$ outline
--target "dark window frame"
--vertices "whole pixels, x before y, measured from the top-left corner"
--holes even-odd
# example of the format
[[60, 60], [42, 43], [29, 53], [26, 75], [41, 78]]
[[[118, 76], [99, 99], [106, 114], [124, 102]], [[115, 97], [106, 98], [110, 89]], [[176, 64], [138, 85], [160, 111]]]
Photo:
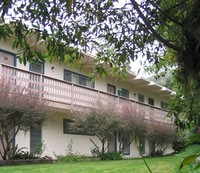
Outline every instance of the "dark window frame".
[[[80, 74], [81, 73], [77, 73], [66, 69], [64, 69], [64, 76], [63, 77], [64, 81], [66, 81], [76, 84], [87, 87], [93, 88], [95, 87], [94, 83], [95, 85], [95, 82], [91, 82], [91, 80], [88, 76]], [[73, 74], [78, 76], [78, 83], [74, 82], [72, 82], [72, 76]], [[71, 79], [70, 81], [66, 79], [66, 73], [69, 73], [71, 76], [70, 75]], [[82, 78], [82, 79], [86, 79], [86, 85], [82, 84], [80, 79]], [[91, 85], [89, 86], [87, 85], [87, 81], [89, 81]]]
[[129, 98], [129, 90], [123, 88], [120, 90], [118, 90], [118, 96], [124, 97], [125, 98]]
[[152, 106], [154, 106], [154, 99], [149, 97], [148, 100], [148, 104]]
[[143, 136], [139, 136], [139, 150], [140, 154], [145, 154], [145, 148], [146, 144], [145, 141], [145, 137]]
[[70, 131], [69, 127], [66, 126], [70, 126], [67, 124], [72, 123], [74, 123], [74, 121], [70, 119], [63, 119], [63, 134], [79, 135], [95, 136], [93, 135], [95, 134], [84, 133], [76, 131], [71, 131], [73, 130]]
[[[107, 84], [107, 93], [108, 93], [116, 95], [116, 86], [115, 86], [111, 84]], [[114, 93], [108, 92], [108, 87], [110, 87], [114, 88]]]
[[0, 52], [2, 52], [13, 56], [14, 57], [13, 60], [13, 65], [15, 68], [17, 64], [16, 55], [15, 53], [5, 50], [0, 48]]
[[138, 101], [144, 103], [145, 101], [145, 96], [141, 94], [138, 94]]
[[[118, 142], [120, 142], [121, 139], [123, 141], [121, 141], [123, 144], [121, 145], [125, 145], [124, 144], [124, 140], [126, 143], [128, 139], [129, 142], [131, 139], [131, 138], [130, 134], [127, 134], [127, 136], [120, 136], [122, 135], [120, 131], [118, 133]], [[129, 146], [128, 144], [122, 153], [124, 155], [130, 155], [131, 148], [131, 144], [129, 144]]]
[[39, 62], [31, 63], [29, 65], [29, 71], [36, 73], [39, 73], [34, 71], [33, 72], [32, 67], [33, 65], [38, 64], [42, 66], [42, 70], [41, 73], [38, 74], [44, 74], [45, 68], [45, 63], [41, 61], [37, 61]]

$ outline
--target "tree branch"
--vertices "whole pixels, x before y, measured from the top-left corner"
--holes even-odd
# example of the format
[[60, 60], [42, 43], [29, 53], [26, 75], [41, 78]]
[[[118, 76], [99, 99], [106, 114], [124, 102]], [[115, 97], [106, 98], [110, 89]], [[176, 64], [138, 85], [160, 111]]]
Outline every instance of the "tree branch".
[[174, 23], [180, 26], [183, 26], [183, 24], [179, 22], [170, 16], [167, 14], [169, 13], [167, 13], [157, 6], [157, 4], [156, 4], [150, 0], [147, 1], [152, 5], [162, 14], [167, 18], [173, 22]]
[[135, 10], [137, 11], [139, 16], [143, 21], [147, 27], [158, 40], [159, 41], [161, 42], [166, 46], [176, 51], [179, 51], [180, 49], [179, 47], [173, 44], [172, 44], [161, 36], [161, 35], [156, 32], [156, 30], [154, 30], [150, 23], [146, 18], [142, 12], [141, 11], [138, 4], [135, 0], [131, 0], [132, 4], [133, 5]]

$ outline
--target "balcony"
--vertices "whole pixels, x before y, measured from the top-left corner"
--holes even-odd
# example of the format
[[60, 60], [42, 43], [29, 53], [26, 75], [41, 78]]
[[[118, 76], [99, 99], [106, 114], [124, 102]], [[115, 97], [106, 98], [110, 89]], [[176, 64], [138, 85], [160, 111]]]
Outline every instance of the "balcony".
[[0, 77], [3, 77], [13, 82], [14, 84], [29, 88], [32, 93], [36, 94], [43, 99], [49, 101], [49, 106], [53, 107], [60, 104], [65, 109], [76, 109], [76, 107], [88, 107], [93, 105], [95, 100], [98, 100], [105, 104], [111, 104], [109, 103], [115, 104], [116, 108], [121, 108], [125, 104], [129, 104], [139, 110], [144, 111], [145, 119], [149, 121], [154, 121], [166, 123], [167, 121], [165, 117], [167, 113], [165, 110], [146, 104], [138, 102], [138, 101], [125, 98], [110, 94], [102, 91], [96, 90], [92, 88], [86, 87], [76, 84], [71, 83], [63, 80], [59, 80], [54, 78], [49, 77], [45, 75], [39, 74], [33, 72], [27, 71], [3, 64], [0, 64]]

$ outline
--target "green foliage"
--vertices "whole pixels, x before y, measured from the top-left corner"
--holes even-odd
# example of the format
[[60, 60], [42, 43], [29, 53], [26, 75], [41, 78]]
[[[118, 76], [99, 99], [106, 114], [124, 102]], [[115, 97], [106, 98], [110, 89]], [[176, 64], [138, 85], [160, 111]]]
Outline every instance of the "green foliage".
[[[99, 72], [105, 75], [105, 70], [108, 66], [112, 68], [112, 72], [116, 74], [121, 74], [123, 79], [127, 63], [138, 58], [138, 54], [142, 57], [146, 57], [148, 62], [153, 62], [157, 69], [164, 68], [168, 65], [178, 64], [182, 76], [192, 76], [196, 80], [199, 76], [199, 55], [198, 51], [199, 25], [199, 16], [194, 14], [198, 14], [199, 8], [199, 0], [175, 1], [140, 1], [132, 0], [120, 3], [116, 0], [99, 1], [93, 0], [86, 1], [78, 0], [74, 1], [70, 0], [66, 1], [53, 1], [47, 0], [41, 1], [29, 0], [28, 5], [18, 0], [8, 1], [4, 1], [0, 2], [0, 13], [1, 17], [0, 34], [0, 38], [5, 39], [10, 38], [14, 39], [13, 48], [19, 49], [19, 55], [21, 55], [21, 61], [25, 63], [34, 59], [39, 60], [49, 59], [51, 61], [58, 60], [64, 62], [68, 61], [73, 64], [74, 62], [79, 61], [82, 55], [78, 50], [79, 48], [85, 52], [97, 52], [96, 66], [94, 68], [94, 73]], [[42, 47], [47, 51], [44, 57]], [[165, 54], [167, 58], [162, 58]], [[188, 56], [193, 57], [188, 59]]]
[[62, 163], [77, 162], [89, 161], [93, 160], [93, 158], [88, 156], [82, 155], [56, 155], [56, 159], [58, 163]]
[[198, 168], [200, 163], [197, 159], [199, 156], [200, 158], [200, 155], [190, 155], [186, 157], [185, 157], [180, 166], [180, 169], [183, 168], [183, 167], [188, 165], [192, 163], [194, 164], [196, 161], [196, 166], [195, 164], [194, 169], [197, 169]]
[[73, 154], [73, 141], [71, 139], [70, 141], [67, 145], [66, 154], [68, 156], [72, 156]]
[[37, 157], [41, 157], [41, 156], [46, 148], [46, 144], [45, 146], [44, 141], [40, 141], [42, 142], [38, 142], [34, 148], [34, 152], [33, 152]]
[[173, 95], [169, 103], [168, 110], [169, 108], [169, 111], [168, 116], [172, 118], [174, 122], [174, 124], [178, 126], [180, 129], [197, 128], [200, 124], [200, 113], [199, 115], [200, 109], [200, 90], [194, 80], [192, 80], [187, 83], [187, 89], [185, 92], [185, 87], [182, 86], [179, 80], [177, 83], [175, 83], [174, 89], [176, 93], [176, 94]]
[[184, 139], [178, 138], [180, 139], [175, 139], [175, 141], [173, 141], [172, 145], [172, 149], [176, 152], [174, 153], [179, 153], [184, 150], [186, 143]]
[[152, 158], [153, 157], [163, 156], [164, 151], [162, 150], [155, 150], [157, 151], [152, 151], [151, 154]]
[[122, 159], [122, 155], [118, 152], [108, 152], [106, 153], [105, 153], [100, 156], [101, 158], [101, 160], [121, 160]]
[[60, 163], [74, 162], [77, 162], [79, 157], [80, 156], [73, 155], [69, 155], [71, 156], [67, 155], [62, 156], [64, 155], [58, 155], [57, 157], [56, 155], [57, 162]]
[[38, 158], [37, 153], [32, 153], [28, 152], [26, 147], [19, 148], [17, 144], [16, 146], [13, 147], [9, 150], [8, 155], [8, 159], [10, 160], [14, 160], [29, 159], [34, 159]]
[[[195, 170], [199, 168], [199, 162], [198, 158], [200, 155], [200, 146], [198, 145], [191, 145], [189, 146], [182, 152], [176, 156], [178, 158], [179, 162], [178, 168], [181, 169], [179, 170], [181, 173], [184, 172], [184, 173], [191, 172], [198, 172], [198, 170]], [[181, 160], [181, 164], [180, 162]], [[177, 170], [178, 173], [178, 169]]]

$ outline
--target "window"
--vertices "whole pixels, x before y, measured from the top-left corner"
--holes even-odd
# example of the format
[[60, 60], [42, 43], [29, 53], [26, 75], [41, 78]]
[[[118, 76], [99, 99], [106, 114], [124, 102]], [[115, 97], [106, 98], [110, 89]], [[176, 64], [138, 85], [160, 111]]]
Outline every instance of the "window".
[[92, 83], [90, 79], [89, 78], [89, 77], [76, 73], [66, 70], [64, 70], [64, 80], [77, 84], [81, 84], [80, 85], [89, 87], [94, 88], [94, 83]]
[[154, 106], [154, 99], [150, 98], [148, 98], [148, 104]]
[[76, 134], [77, 132], [71, 128], [73, 124], [73, 121], [68, 119], [64, 119], [63, 122], [63, 133], [66, 134]]
[[42, 126], [38, 126], [37, 128], [35, 127], [31, 127], [30, 130], [30, 152], [35, 152], [37, 149], [38, 143], [39, 145], [42, 141]]
[[16, 61], [15, 54], [11, 53], [6, 51], [0, 50], [0, 63], [7, 64], [8, 65], [15, 66], [16, 65]]
[[83, 131], [76, 129], [73, 128], [73, 125], [74, 121], [67, 119], [63, 119], [63, 133], [66, 134], [72, 134], [87, 135], [91, 135], [93, 134], [85, 133]]
[[139, 139], [139, 150], [140, 154], [145, 154], [145, 137], [144, 136], [140, 136]]
[[139, 102], [143, 102], [144, 104], [144, 95], [138, 94], [138, 100]]
[[30, 71], [42, 74], [44, 74], [44, 63], [42, 62], [36, 62], [38, 63], [34, 63], [30, 64], [30, 68], [29, 66]]
[[129, 91], [125, 89], [122, 88], [122, 90], [118, 90], [118, 95], [124, 97], [129, 98]]
[[[43, 77], [40, 75], [31, 73], [30, 75], [29, 73], [30, 84], [29, 82], [29, 87], [32, 88], [32, 92], [33, 92], [37, 95], [39, 95], [43, 89], [42, 85], [40, 84], [41, 80], [43, 83]], [[42, 62], [35, 62], [37, 63], [30, 64], [29, 69], [30, 71], [41, 74], [44, 74], [44, 63]]]
[[122, 143], [123, 153], [123, 155], [130, 155], [130, 133], [118, 132], [118, 141]]
[[116, 87], [112, 85], [108, 84], [107, 85], [107, 92], [112, 94], [116, 94]]
[[163, 109], [167, 109], [168, 104], [164, 102], [161, 101], [161, 108]]

